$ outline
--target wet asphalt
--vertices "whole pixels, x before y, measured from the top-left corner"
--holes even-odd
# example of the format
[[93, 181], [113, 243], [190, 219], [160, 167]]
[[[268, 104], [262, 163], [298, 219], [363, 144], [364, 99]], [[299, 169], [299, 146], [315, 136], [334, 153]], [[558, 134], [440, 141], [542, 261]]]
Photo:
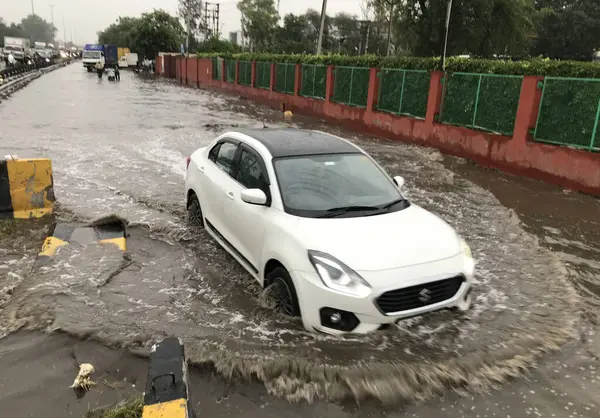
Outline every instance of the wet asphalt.
[[[0, 323], [0, 368], [15, 339], [34, 353], [44, 344], [31, 344], [36, 339], [63, 338], [58, 346], [78, 346], [82, 338], [135, 352], [144, 352], [155, 339], [174, 334], [183, 337], [192, 363], [204, 365], [195, 374], [199, 387], [215, 384], [202, 379], [207, 374], [259, 374], [263, 383], [220, 384], [230, 388], [226, 398], [194, 388], [197, 397], [212, 408], [212, 416], [247, 416], [250, 410], [259, 409], [262, 416], [432, 416], [598, 416], [600, 385], [595, 375], [598, 364], [597, 313], [600, 291], [600, 207], [597, 199], [549, 185], [477, 167], [464, 160], [444, 157], [434, 150], [367, 138], [317, 120], [295, 117], [296, 125], [330, 131], [353, 139], [371, 153], [393, 175], [404, 175], [411, 200], [442, 216], [468, 240], [479, 265], [474, 308], [466, 315], [437, 314], [404, 323], [396, 329], [366, 337], [335, 338], [307, 336], [297, 322], [275, 317], [261, 303], [261, 291], [229, 257], [202, 232], [187, 224], [183, 203], [184, 158], [230, 127], [285, 126], [280, 113], [234, 97], [186, 88], [125, 72], [119, 84], [100, 81], [75, 64], [42, 77], [1, 105], [0, 154], [52, 158], [59, 219], [70, 222], [87, 220], [115, 212], [131, 221], [128, 257], [85, 248], [62, 252], [53, 266], [41, 270], [34, 267], [35, 256], [51, 221], [11, 223], [0, 236]], [[455, 391], [440, 396], [439, 385], [450, 373]], [[28, 361], [11, 359], [11, 376], [18, 376]], [[40, 386], [24, 378], [25, 400]], [[41, 337], [39, 330], [63, 331], [60, 337]], [[16, 405], [10, 396], [0, 396], [0, 406]], [[90, 356], [103, 348], [86, 344]], [[143, 364], [137, 363], [138, 380], [145, 374]], [[307, 373], [289, 368], [291, 359]], [[344, 399], [341, 405], [326, 403], [326, 399]], [[392, 244], [403, 237], [381, 237]], [[396, 405], [382, 408], [381, 401]], [[542, 354], [561, 347], [558, 353]]]

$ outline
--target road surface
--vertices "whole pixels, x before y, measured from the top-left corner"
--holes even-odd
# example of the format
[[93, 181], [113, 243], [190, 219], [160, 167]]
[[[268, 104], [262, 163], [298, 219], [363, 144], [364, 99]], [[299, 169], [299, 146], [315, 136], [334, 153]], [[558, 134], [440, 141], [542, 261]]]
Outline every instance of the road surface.
[[[127, 258], [107, 250], [74, 248], [60, 253], [52, 265], [41, 270], [32, 263], [49, 227], [48, 221], [11, 223], [0, 239], [0, 344], [0, 367], [6, 366], [5, 385], [13, 377], [20, 382], [19, 391], [0, 391], [0, 407], [14, 414], [45, 410], [47, 416], [63, 417], [124, 395], [106, 385], [78, 401], [66, 389], [74, 375], [72, 351], [82, 350], [78, 359], [97, 358], [109, 379], [123, 379], [120, 363], [132, 364], [128, 381], [144, 379], [146, 365], [126, 352], [146, 353], [154, 340], [167, 335], [181, 335], [195, 369], [193, 395], [199, 407], [214, 416], [445, 417], [599, 416], [600, 382], [596, 377], [599, 353], [597, 313], [600, 291], [600, 207], [597, 199], [544, 184], [475, 167], [464, 160], [444, 157], [437, 151], [367, 138], [314, 119], [295, 118], [296, 125], [342, 134], [362, 145], [393, 175], [404, 175], [410, 200], [442, 216], [463, 235], [472, 247], [478, 270], [473, 309], [467, 314], [440, 313], [404, 322], [396, 328], [368, 336], [339, 338], [307, 335], [298, 322], [275, 316], [264, 305], [261, 291], [233, 260], [201, 231], [187, 224], [183, 199], [185, 157], [230, 127], [285, 126], [281, 113], [236, 98], [190, 89], [123, 71], [120, 83], [110, 83], [73, 65], [44, 76], [0, 105], [3, 122], [0, 154], [52, 158], [59, 218], [69, 221], [85, 221], [115, 212], [131, 221]], [[238, 376], [232, 385], [214, 375]], [[381, 237], [392, 244], [411, 237]], [[254, 376], [251, 383], [240, 380], [240, 376]], [[121, 351], [107, 351], [103, 346], [117, 347]], [[46, 337], [41, 331], [62, 332]], [[561, 346], [560, 353], [543, 354]]]

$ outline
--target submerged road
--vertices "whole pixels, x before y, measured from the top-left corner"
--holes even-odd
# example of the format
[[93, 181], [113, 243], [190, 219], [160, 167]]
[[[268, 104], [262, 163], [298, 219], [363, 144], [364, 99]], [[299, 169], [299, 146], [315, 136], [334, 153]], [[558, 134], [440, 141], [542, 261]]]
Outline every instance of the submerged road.
[[[214, 383], [197, 372], [193, 396], [209, 416], [450, 417], [599, 416], [600, 407], [598, 312], [600, 302], [600, 206], [597, 199], [551, 186], [476, 167], [461, 159], [444, 157], [438, 151], [368, 138], [313, 119], [295, 118], [297, 125], [344, 135], [362, 145], [393, 175], [404, 175], [410, 199], [441, 216], [461, 233], [472, 246], [478, 270], [473, 309], [467, 314], [440, 313], [407, 321], [395, 328], [367, 336], [339, 338], [307, 335], [297, 322], [275, 316], [264, 304], [261, 291], [233, 260], [201, 231], [187, 224], [183, 201], [184, 158], [230, 127], [285, 126], [280, 113], [229, 96], [189, 89], [123, 72], [120, 83], [110, 83], [73, 65], [43, 76], [0, 105], [0, 154], [52, 158], [59, 218], [82, 221], [116, 212], [131, 222], [128, 256], [83, 249], [63, 250], [50, 268], [36, 269], [32, 264], [48, 226], [46, 222], [12, 223], [0, 228], [0, 337], [0, 367], [11, 365], [11, 377], [20, 374], [19, 366], [30, 369], [70, 361], [57, 347], [77, 346], [81, 337], [136, 352], [146, 352], [153, 341], [166, 335], [182, 336], [191, 362], [219, 375], [252, 375], [262, 381], [206, 388]], [[19, 416], [19, 411], [41, 410], [49, 416], [64, 417], [64, 409], [54, 414], [29, 402], [33, 397], [50, 397], [59, 388], [50, 369], [31, 384], [24, 376], [18, 393], [0, 390], [0, 408]], [[138, 360], [131, 360], [132, 374], [143, 380], [145, 371]], [[42, 330], [63, 331], [60, 337], [41, 337]], [[93, 343], [85, 343], [82, 353], [94, 357]], [[382, 237], [392, 244], [411, 237]], [[90, 400], [71, 401], [82, 409]]]

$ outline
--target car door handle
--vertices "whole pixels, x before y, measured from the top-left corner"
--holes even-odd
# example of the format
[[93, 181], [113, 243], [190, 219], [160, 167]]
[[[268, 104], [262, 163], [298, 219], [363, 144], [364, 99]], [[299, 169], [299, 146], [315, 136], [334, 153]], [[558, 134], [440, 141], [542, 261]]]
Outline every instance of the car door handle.
[[204, 167], [199, 167], [198, 170], [201, 174], [204, 174]]
[[226, 195], [229, 199], [233, 200], [234, 198], [234, 193], [232, 192], [227, 192]]

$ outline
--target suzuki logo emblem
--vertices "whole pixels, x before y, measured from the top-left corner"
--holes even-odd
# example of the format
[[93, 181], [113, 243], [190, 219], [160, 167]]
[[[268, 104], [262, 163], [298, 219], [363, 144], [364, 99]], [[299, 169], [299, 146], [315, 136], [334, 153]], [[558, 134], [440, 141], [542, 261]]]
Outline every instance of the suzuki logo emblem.
[[418, 299], [421, 303], [426, 303], [430, 301], [431, 299], [431, 292], [429, 289], [425, 288], [419, 292], [419, 296]]

